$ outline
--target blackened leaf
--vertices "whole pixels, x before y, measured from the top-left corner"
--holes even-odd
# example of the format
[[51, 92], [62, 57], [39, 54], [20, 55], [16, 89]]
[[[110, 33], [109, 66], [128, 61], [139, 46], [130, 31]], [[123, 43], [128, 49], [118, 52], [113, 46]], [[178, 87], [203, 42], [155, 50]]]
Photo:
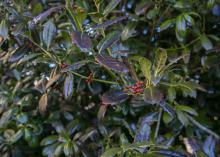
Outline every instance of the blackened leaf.
[[88, 62], [84, 60], [85, 61], [80, 61], [73, 63], [75, 64], [69, 65], [66, 67], [62, 69], [61, 68], [61, 72], [68, 72], [74, 70], [76, 70], [80, 68], [86, 64]]
[[105, 28], [112, 25], [117, 23], [121, 21], [126, 19], [128, 17], [126, 16], [120, 16], [122, 17], [118, 17], [112, 20], [109, 20], [101, 24], [99, 24], [93, 27], [93, 29], [98, 29]]
[[135, 11], [136, 15], [140, 15], [145, 13], [153, 4], [152, 2], [148, 1], [143, 1], [137, 5], [135, 9]]
[[210, 135], [211, 136], [208, 136], [203, 145], [203, 151], [210, 157], [215, 157], [215, 153], [216, 141], [214, 137]]
[[77, 31], [73, 31], [75, 32], [72, 32], [71, 36], [72, 38], [72, 42], [77, 45], [77, 48], [78, 46], [81, 50], [82, 51], [87, 52], [91, 47], [92, 49], [92, 42], [90, 38], [87, 34]]
[[117, 60], [109, 56], [101, 55], [102, 54], [98, 55], [97, 54], [96, 59], [99, 63], [107, 68], [111, 69], [118, 72], [124, 73], [128, 73], [129, 71], [129, 70], [125, 64], [124, 63]]
[[46, 110], [48, 103], [48, 94], [46, 93], [42, 95], [39, 101], [39, 110], [42, 112], [46, 111]]
[[200, 38], [202, 46], [205, 50], [209, 50], [213, 48], [213, 45], [209, 38], [205, 35], [204, 34], [200, 36]]
[[55, 35], [56, 31], [56, 27], [52, 20], [47, 21], [44, 25], [43, 34], [43, 40], [47, 47], [47, 49], [49, 48]]
[[136, 143], [140, 142], [144, 142], [149, 141], [151, 131], [151, 127], [150, 125], [157, 120], [157, 114], [158, 116], [157, 112], [152, 113], [148, 114], [144, 117], [143, 118], [140, 124], [138, 131], [136, 133], [134, 141]]
[[111, 0], [111, 1], [106, 7], [103, 12], [103, 13], [105, 16], [109, 14], [113, 9], [117, 7], [117, 5], [122, 1], [120, 0]]
[[128, 99], [128, 94], [122, 91], [116, 90], [112, 90], [114, 91], [109, 91], [103, 94], [102, 97], [102, 103], [105, 104], [109, 104], [113, 105], [121, 103]]
[[49, 79], [49, 80], [46, 85], [46, 89], [50, 87], [60, 78], [61, 74], [56, 74], [56, 75]]
[[158, 149], [156, 150], [150, 151], [155, 153], [158, 154], [165, 155], [171, 157], [188, 157], [184, 154], [179, 152], [166, 149]]
[[73, 92], [73, 75], [72, 74], [68, 74], [68, 75], [65, 80], [64, 84], [64, 88], [63, 91], [65, 99], [67, 99], [71, 97]]
[[112, 157], [119, 153], [123, 151], [122, 148], [116, 147], [115, 148], [111, 148], [106, 150], [101, 156], [102, 157]]
[[144, 101], [150, 104], [158, 104], [162, 101], [163, 97], [163, 95], [160, 90], [154, 87], [150, 88], [146, 88], [144, 92]]
[[120, 32], [116, 31], [111, 33], [110, 33], [103, 38], [99, 43], [97, 46], [97, 48], [99, 51], [100, 52], [101, 52], [106, 49], [113, 45], [115, 42], [119, 41], [121, 34]]

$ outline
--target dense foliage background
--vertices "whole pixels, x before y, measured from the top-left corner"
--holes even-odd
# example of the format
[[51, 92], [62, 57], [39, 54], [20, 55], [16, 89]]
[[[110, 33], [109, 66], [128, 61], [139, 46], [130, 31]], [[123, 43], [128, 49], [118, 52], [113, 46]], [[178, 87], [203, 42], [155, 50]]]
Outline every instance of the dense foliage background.
[[171, 157], [185, 157], [189, 156], [202, 157], [215, 157], [220, 156], [219, 139], [220, 97], [220, 54], [220, 0], [74, 0], [0, 0], [0, 7], [0, 147], [0, 157], [38, 157], [42, 156], [107, 157], [117, 156], [124, 157], [158, 157], [162, 156]]

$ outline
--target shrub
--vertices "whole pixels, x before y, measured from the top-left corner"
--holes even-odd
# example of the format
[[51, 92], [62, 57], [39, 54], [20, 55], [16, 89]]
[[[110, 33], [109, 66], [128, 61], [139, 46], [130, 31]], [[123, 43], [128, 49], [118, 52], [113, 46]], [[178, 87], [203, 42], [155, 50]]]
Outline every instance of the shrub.
[[220, 73], [219, 59], [220, 11], [220, 0], [116, 0], [72, 0], [60, 1], [45, 0], [37, 1], [1, 0], [0, 5], [0, 44], [1, 48], [0, 53], [0, 151], [2, 157], [20, 157], [59, 156], [108, 157], [117, 156], [132, 157], [156, 156], [183, 157], [188, 156], [207, 157], [214, 157], [218, 155], [219, 149], [217, 144], [219, 140], [219, 97], [220, 87], [219, 83]]

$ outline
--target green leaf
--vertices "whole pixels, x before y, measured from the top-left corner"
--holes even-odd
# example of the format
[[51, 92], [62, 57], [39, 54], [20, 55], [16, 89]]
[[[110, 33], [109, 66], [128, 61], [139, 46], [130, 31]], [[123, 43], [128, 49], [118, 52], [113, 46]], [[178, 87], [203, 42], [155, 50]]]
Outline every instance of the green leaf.
[[183, 15], [179, 15], [176, 19], [176, 31], [175, 29], [177, 39], [181, 42], [183, 41], [186, 34], [186, 21]]
[[146, 58], [142, 57], [139, 59], [139, 63], [141, 67], [141, 70], [145, 77], [148, 81], [151, 81], [151, 61]]
[[17, 131], [10, 139], [10, 141], [12, 144], [17, 142], [23, 135], [23, 130], [21, 129]]
[[63, 147], [63, 151], [66, 156], [69, 156], [73, 154], [73, 148], [71, 143], [66, 143]]
[[152, 88], [146, 88], [144, 91], [144, 101], [150, 104], [158, 104], [163, 98], [163, 93], [161, 93], [161, 91], [155, 87], [150, 87]]
[[53, 135], [49, 136], [43, 139], [40, 144], [42, 146], [50, 145], [54, 143], [58, 140], [58, 136], [56, 135]]
[[28, 119], [28, 117], [26, 113], [22, 113], [18, 115], [16, 116], [18, 117], [16, 117], [19, 122], [22, 123], [27, 123]]
[[154, 76], [155, 78], [160, 75], [163, 71], [163, 69], [165, 66], [167, 59], [167, 51], [165, 49], [159, 48], [156, 52], [154, 67]]
[[169, 19], [167, 20], [162, 23], [161, 23], [160, 27], [160, 31], [166, 30], [167, 29], [175, 22], [174, 19]]
[[121, 1], [122, 0], [111, 0], [111, 1], [106, 7], [103, 12], [103, 13], [106, 17], [112, 10], [114, 10]]
[[29, 142], [31, 139], [31, 133], [29, 129], [27, 128], [25, 128], [24, 131], [24, 136], [25, 140]]
[[100, 52], [101, 52], [106, 49], [110, 47], [111, 46], [120, 39], [121, 33], [117, 31], [113, 32], [108, 34], [98, 43], [97, 48], [99, 51]]
[[44, 24], [43, 35], [43, 41], [46, 45], [48, 50], [56, 33], [56, 27], [52, 20], [50, 20], [48, 21]]
[[197, 116], [199, 114], [195, 111], [196, 110], [188, 106], [182, 105], [177, 105], [175, 108], [177, 109], [175, 110], [184, 111], [193, 115]]
[[213, 48], [213, 45], [210, 39], [204, 34], [200, 36], [200, 38], [202, 46], [205, 50], [209, 50]]
[[65, 99], [67, 99], [71, 98], [71, 97], [73, 93], [73, 84], [74, 86], [73, 81], [73, 75], [72, 74], [68, 74], [66, 78], [65, 79], [64, 83], [64, 87], [63, 91]]
[[189, 121], [187, 117], [186, 113], [183, 112], [179, 110], [175, 113], [177, 113], [177, 116], [180, 122], [186, 127], [189, 123]]
[[0, 43], [8, 37], [8, 27], [5, 20], [2, 20], [0, 24], [0, 37], [4, 39], [2, 41], [0, 38]]
[[105, 151], [101, 156], [102, 157], [112, 157], [116, 155], [117, 154], [122, 152], [122, 148], [116, 147], [115, 148], [111, 148]]
[[175, 88], [171, 87], [169, 87], [168, 90], [168, 98], [170, 102], [171, 100], [171, 102], [175, 100], [176, 98], [176, 92]]

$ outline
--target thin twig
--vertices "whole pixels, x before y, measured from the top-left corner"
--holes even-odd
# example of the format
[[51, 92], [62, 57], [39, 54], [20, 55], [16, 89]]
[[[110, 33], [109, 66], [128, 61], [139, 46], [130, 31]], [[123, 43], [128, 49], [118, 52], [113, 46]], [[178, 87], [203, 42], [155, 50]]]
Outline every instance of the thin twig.
[[157, 137], [159, 132], [160, 124], [163, 110], [161, 107], [159, 110], [158, 121], [157, 119], [157, 124], [154, 136], [155, 141]]

